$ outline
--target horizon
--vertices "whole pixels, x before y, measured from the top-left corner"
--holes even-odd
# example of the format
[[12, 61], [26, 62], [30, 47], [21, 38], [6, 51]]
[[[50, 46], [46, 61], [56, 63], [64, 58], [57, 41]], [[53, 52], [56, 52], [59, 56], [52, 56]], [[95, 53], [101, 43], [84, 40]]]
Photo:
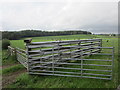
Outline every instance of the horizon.
[[[27, 30], [18, 30], [20, 31], [16, 30], [18, 31], [12, 30], [0, 31], [1, 32], [15, 32], [28, 31], [39, 31], [52, 32], [64, 32], [64, 29], [63, 31], [59, 30], [55, 31], [55, 30], [50, 31], [52, 30], [47, 31], [45, 30], [31, 30], [33, 29], [29, 30], [25, 29]], [[92, 34], [97, 34], [95, 35], [99, 34], [97, 35], [104, 34], [116, 34], [116, 35], [120, 33], [95, 33], [88, 31], [85, 32], [90, 32]], [[68, 31], [86, 31], [84, 30], [65, 30]]]

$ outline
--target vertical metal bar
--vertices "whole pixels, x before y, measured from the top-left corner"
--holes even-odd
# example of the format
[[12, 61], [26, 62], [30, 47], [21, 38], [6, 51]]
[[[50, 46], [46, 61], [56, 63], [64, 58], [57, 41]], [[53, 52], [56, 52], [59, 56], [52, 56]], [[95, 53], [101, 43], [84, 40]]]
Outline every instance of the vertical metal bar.
[[[40, 63], [39, 61], [40, 66], [42, 66], [40, 62], [42, 61], [42, 58], [39, 59]], [[40, 54], [41, 52], [41, 46], [40, 48]], [[40, 55], [41, 57], [41, 54]], [[44, 55], [44, 54], [43, 53], [43, 55]]]
[[52, 48], [52, 66], [53, 76], [54, 74], [54, 45]]
[[[81, 79], [83, 75], [83, 73], [82, 75], [83, 71], [82, 68], [83, 70], [83, 60], [82, 60], [81, 61]], [[82, 56], [83, 54], [81, 50], [80, 52], [80, 58], [82, 59]], [[79, 45], [80, 49], [79, 50], [81, 49], [81, 44], [80, 46], [81, 42], [81, 40], [78, 45]]]
[[112, 53], [112, 71], [111, 75], [112, 73], [111, 79], [113, 79], [113, 75], [114, 67], [114, 48], [113, 46]]
[[[80, 47], [78, 49], [80, 52], [81, 46], [80, 46], [81, 42], [78, 42], [78, 46]], [[80, 55], [80, 54], [79, 54]], [[81, 56], [80, 57], [81, 57]]]
[[29, 54], [29, 50], [30, 52], [31, 48], [28, 48], [29, 44], [31, 43], [32, 39], [27, 39], [23, 41], [26, 43], [26, 49], [27, 61], [28, 66], [27, 67], [28, 74], [30, 74], [30, 65], [29, 58], [30, 60]]
[[[83, 60], [82, 60], [81, 61], [81, 77], [83, 76], [82, 72], [83, 74]], [[81, 56], [81, 60], [82, 58]]]
[[72, 45], [69, 41], [70, 47], [70, 58], [72, 58], [72, 52], [71, 47]]
[[61, 59], [60, 47], [59, 43], [60, 41], [58, 43], [58, 53], [59, 57], [58, 55], [59, 59], [58, 57], [58, 63]]
[[27, 70], [29, 74], [29, 67], [30, 69], [29, 62], [29, 52], [28, 54], [29, 50], [28, 47], [28, 43], [26, 43], [26, 49], [27, 61]]
[[82, 58], [83, 60], [82, 54], [83, 56], [82, 50], [80, 54], [81, 54], [81, 77], [83, 76], [82, 72], [83, 74], [83, 62]]
[[[92, 54], [92, 50], [91, 48], [90, 51], [90, 55]], [[91, 45], [90, 45], [90, 48], [93, 46]], [[93, 43], [92, 41], [91, 44]]]

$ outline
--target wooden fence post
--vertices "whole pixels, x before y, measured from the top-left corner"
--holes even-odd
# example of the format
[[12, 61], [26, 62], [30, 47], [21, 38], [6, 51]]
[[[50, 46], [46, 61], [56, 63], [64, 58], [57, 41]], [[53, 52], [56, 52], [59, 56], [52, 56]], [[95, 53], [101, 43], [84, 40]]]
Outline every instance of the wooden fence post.
[[30, 68], [30, 64], [29, 59], [30, 59], [29, 55], [29, 51], [31, 51], [31, 48], [28, 48], [29, 44], [31, 43], [32, 39], [25, 39], [24, 41], [26, 44], [26, 50], [27, 58], [28, 62], [27, 60], [28, 64], [27, 62], [28, 65], [27, 70], [29, 74]]

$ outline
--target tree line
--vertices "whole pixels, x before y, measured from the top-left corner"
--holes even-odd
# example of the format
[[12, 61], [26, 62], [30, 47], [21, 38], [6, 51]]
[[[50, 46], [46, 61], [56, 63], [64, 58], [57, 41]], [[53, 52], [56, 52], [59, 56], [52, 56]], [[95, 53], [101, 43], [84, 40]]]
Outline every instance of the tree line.
[[65, 35], [69, 35], [82, 34], [92, 34], [92, 33], [87, 31], [83, 31], [79, 30], [80, 31], [76, 30], [78, 31], [48, 31], [34, 30], [25, 30], [21, 31], [2, 31], [2, 39], [16, 40], [23, 38], [30, 37], [34, 37], [47, 36], [54, 36]]

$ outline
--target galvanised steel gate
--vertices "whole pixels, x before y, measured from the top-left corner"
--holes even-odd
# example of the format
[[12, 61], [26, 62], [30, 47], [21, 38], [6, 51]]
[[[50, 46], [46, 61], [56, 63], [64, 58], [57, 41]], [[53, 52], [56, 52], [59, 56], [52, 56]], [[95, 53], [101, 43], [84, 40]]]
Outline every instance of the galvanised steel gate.
[[41, 42], [31, 42], [31, 40], [27, 40], [23, 41], [26, 42], [27, 55], [28, 59], [28, 70], [29, 74], [33, 74], [48, 75], [63, 76], [76, 77], [87, 78], [104, 79], [111, 80], [112, 78], [114, 54], [114, 48], [112, 47], [102, 47], [102, 39], [90, 39], [86, 40], [78, 40], [60, 41]]
[[26, 68], [28, 69], [28, 59], [26, 53], [26, 51], [22, 49], [18, 48], [14, 48], [10, 46], [8, 46], [8, 52], [12, 57], [12, 55], [16, 55], [16, 59]]

